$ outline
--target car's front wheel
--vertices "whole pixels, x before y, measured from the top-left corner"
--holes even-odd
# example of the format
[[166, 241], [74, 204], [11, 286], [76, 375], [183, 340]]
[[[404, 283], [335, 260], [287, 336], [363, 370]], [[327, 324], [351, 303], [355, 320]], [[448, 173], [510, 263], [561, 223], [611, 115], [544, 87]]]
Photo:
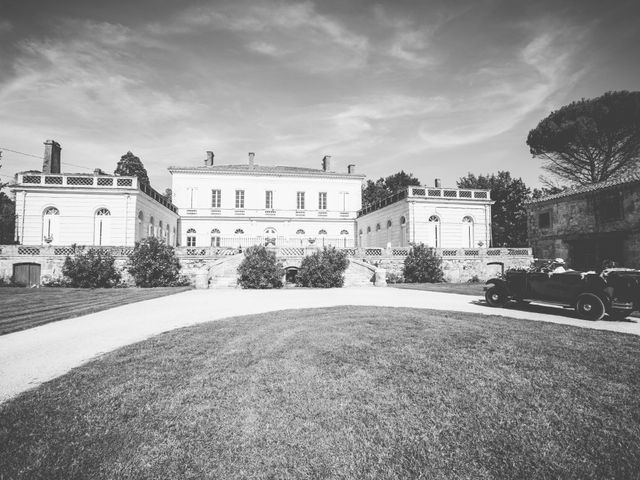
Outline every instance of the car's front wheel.
[[596, 294], [586, 293], [579, 296], [576, 305], [576, 311], [581, 318], [589, 320], [599, 320], [604, 317], [606, 310], [604, 303]]
[[489, 306], [494, 307], [501, 307], [505, 305], [508, 301], [508, 297], [504, 289], [494, 285], [487, 290], [485, 294], [485, 298]]
[[618, 320], [618, 321], [626, 319], [633, 311], [632, 309], [625, 309], [621, 310], [612, 310], [609, 314], [610, 318], [613, 320]]

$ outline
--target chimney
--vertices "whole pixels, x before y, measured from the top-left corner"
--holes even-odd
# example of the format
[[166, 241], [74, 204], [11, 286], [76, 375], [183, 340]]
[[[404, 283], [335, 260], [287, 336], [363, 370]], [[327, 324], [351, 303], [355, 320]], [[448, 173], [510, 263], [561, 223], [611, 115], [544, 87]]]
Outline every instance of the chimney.
[[349, 164], [348, 167], [348, 174], [355, 174], [355, 164]]
[[435, 187], [438, 188], [442, 188], [441, 178], [440, 180], [440, 178], [436, 178], [435, 181]]
[[57, 174], [61, 173], [61, 148], [60, 144], [53, 140], [48, 140], [44, 143], [45, 147], [45, 151], [43, 163], [43, 173], [48, 174]]
[[254, 166], [254, 161], [255, 153], [251, 152], [249, 152], [248, 157], [248, 161], [250, 166]]
[[206, 154], [207, 154], [207, 158], [205, 160], [205, 166], [213, 166], [214, 164], [214, 153], [211, 151], [207, 151]]
[[322, 161], [322, 167], [323, 171], [328, 172], [332, 171], [331, 164], [331, 156], [324, 156], [323, 160]]

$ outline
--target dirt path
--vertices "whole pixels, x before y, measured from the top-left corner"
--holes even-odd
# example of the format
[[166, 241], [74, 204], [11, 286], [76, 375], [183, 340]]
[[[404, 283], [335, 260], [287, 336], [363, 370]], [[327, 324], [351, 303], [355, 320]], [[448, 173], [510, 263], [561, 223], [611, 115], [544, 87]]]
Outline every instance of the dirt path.
[[635, 319], [622, 322], [603, 321], [591, 322], [574, 318], [572, 313], [558, 308], [532, 305], [526, 311], [511, 309], [494, 309], [489, 307], [478, 297], [445, 293], [370, 287], [320, 290], [302, 289], [290, 289], [263, 291], [233, 289], [207, 290], [193, 290], [178, 294], [126, 305], [84, 316], [52, 323], [0, 337], [0, 402], [65, 373], [98, 355], [176, 328], [238, 315], [253, 314], [285, 309], [324, 307], [342, 305], [364, 305], [424, 308], [496, 315], [640, 335], [640, 323]]

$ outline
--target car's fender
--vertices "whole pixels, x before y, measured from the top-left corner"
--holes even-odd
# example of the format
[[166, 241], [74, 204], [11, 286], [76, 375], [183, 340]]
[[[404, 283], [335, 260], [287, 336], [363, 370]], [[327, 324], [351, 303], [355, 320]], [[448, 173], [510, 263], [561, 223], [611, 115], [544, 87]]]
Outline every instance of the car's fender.
[[486, 281], [485, 290], [487, 290], [492, 285], [494, 285], [503, 289], [508, 293], [510, 293], [510, 290], [507, 283], [504, 279], [500, 278], [492, 278]]

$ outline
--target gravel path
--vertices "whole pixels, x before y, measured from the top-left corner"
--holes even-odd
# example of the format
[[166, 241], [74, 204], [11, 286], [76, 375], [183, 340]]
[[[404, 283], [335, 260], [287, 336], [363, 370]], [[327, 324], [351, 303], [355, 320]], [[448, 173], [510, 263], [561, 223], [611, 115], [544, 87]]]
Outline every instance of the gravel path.
[[122, 306], [77, 318], [55, 322], [27, 330], [0, 336], [0, 402], [63, 374], [97, 356], [123, 346], [140, 341], [163, 332], [190, 325], [235, 316], [287, 309], [325, 307], [343, 305], [364, 305], [423, 308], [496, 315], [640, 335], [640, 323], [635, 319], [621, 322], [603, 321], [591, 322], [574, 318], [572, 312], [554, 307], [530, 305], [526, 310], [489, 308], [481, 299], [472, 296], [422, 291], [367, 287], [363, 288], [323, 289], [244, 290], [238, 289], [196, 290]]

